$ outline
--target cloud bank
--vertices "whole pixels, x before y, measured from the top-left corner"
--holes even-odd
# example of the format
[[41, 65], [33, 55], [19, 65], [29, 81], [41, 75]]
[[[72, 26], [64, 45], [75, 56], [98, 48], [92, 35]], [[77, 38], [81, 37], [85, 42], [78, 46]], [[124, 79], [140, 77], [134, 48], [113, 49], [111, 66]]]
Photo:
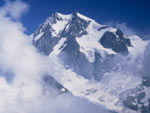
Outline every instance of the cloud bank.
[[124, 34], [128, 36], [137, 35], [137, 34], [136, 30], [132, 28], [125, 23], [113, 22], [106, 22], [103, 24], [107, 24], [106, 25], [114, 27], [120, 29]]

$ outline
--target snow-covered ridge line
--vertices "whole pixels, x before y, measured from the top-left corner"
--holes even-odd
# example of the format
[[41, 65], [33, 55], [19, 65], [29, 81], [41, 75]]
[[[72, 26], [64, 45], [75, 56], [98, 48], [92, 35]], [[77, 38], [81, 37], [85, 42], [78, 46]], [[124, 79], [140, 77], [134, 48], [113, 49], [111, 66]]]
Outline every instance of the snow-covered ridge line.
[[54, 13], [63, 18], [67, 18], [70, 19], [73, 15], [74, 14], [75, 14], [79, 17], [85, 20], [94, 22], [96, 21], [92, 19], [83, 15], [78, 12], [75, 12], [71, 14], [63, 14], [58, 12]]
[[[53, 29], [51, 30], [56, 31], [54, 34], [54, 36], [58, 35], [59, 31], [60, 33], [61, 31], [65, 26], [72, 18], [74, 14], [75, 14], [82, 19], [87, 20], [85, 21], [90, 21], [96, 23], [97, 24], [99, 23], [95, 22], [96, 21], [83, 15], [77, 12], [70, 14], [62, 14], [57, 12], [53, 14], [51, 15], [53, 16], [48, 17], [43, 24], [40, 24], [38, 28], [39, 28], [41, 29], [41, 31], [39, 31], [40, 32], [42, 32], [42, 30], [43, 29], [46, 27], [48, 26], [46, 25], [51, 25]], [[54, 17], [58, 18], [58, 20], [54, 20], [55, 18]], [[38, 29], [37, 30], [35, 31], [38, 31]], [[39, 33], [37, 32], [37, 34]]]
[[[104, 59], [107, 55], [111, 54], [115, 54], [117, 53], [110, 48], [104, 48], [99, 42], [103, 35], [107, 32], [111, 32], [117, 37], [119, 36], [116, 34], [117, 30], [116, 28], [108, 27], [109, 26], [99, 24], [92, 19], [85, 16], [77, 12], [70, 14], [62, 14], [57, 12], [57, 13], [52, 14], [52, 16], [47, 18], [45, 22], [39, 26], [39, 27], [32, 35], [32, 39], [35, 41], [37, 41], [41, 39], [41, 37], [48, 34], [44, 34], [43, 32], [50, 32], [51, 34], [50, 38], [61, 38], [61, 34], [64, 29], [67, 31], [68, 30], [67, 28], [71, 23], [73, 17], [76, 16], [77, 16], [85, 21], [90, 22], [86, 29], [84, 30], [88, 33], [87, 34], [82, 36], [83, 37], [76, 37], [76, 40], [80, 47], [80, 52], [84, 53], [89, 62], [94, 62], [95, 60], [94, 55], [95, 51], [97, 51], [101, 54]], [[130, 47], [130, 51], [134, 51], [132, 49], [134, 48]], [[125, 38], [129, 38], [127, 36], [123, 35]], [[62, 43], [61, 44], [60, 46], [64, 46], [62, 45], [66, 42]], [[82, 23], [81, 24], [82, 26]]]

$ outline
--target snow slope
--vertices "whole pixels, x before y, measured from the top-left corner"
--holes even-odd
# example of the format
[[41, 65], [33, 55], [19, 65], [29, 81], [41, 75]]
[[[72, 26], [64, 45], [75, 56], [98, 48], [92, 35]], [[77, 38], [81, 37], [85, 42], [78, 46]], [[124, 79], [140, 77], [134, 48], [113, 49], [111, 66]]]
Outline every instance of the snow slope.
[[75, 96], [77, 96], [88, 99], [90, 101], [96, 104], [100, 104], [106, 107], [107, 109], [119, 112], [120, 113], [127, 113], [125, 112], [135, 113], [135, 112], [128, 109], [125, 110], [122, 105], [123, 104], [119, 103], [120, 99], [119, 97], [121, 93], [126, 92], [127, 90], [136, 88], [136, 87], [142, 83], [141, 79], [139, 76], [135, 77], [136, 76], [124, 74], [124, 77], [121, 73], [117, 72], [119, 73], [114, 72], [106, 74], [106, 76], [100, 81], [102, 82], [98, 82], [91, 80], [86, 79], [75, 73], [71, 70], [70, 69], [66, 70], [62, 64], [60, 64], [60, 62], [58, 58], [55, 57], [57, 56], [50, 56], [57, 67], [57, 68], [54, 69], [54, 72], [59, 72], [57, 73], [50, 72], [51, 76], [52, 74], [54, 78], [67, 89]]

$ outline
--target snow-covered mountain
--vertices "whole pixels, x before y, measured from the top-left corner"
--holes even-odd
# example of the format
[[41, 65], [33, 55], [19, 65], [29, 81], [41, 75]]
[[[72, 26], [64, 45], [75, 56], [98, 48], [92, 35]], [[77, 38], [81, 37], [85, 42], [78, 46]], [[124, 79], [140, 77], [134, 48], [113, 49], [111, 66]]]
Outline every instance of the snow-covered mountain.
[[[83, 97], [88, 99], [92, 102], [97, 103], [103, 105], [108, 109], [116, 111], [120, 113], [132, 113], [137, 112], [148, 113], [150, 110], [150, 91], [148, 79], [140, 76], [134, 76], [136, 73], [136, 71], [130, 71], [131, 64], [134, 65], [134, 62], [140, 62], [139, 56], [142, 56], [147, 45], [148, 47], [148, 41], [144, 41], [137, 36], [131, 36], [129, 37], [123, 34], [123, 32], [118, 29], [114, 28], [104, 25], [102, 25], [91, 19], [76, 12], [71, 14], [67, 15], [56, 13], [46, 19], [46, 21], [38, 27], [36, 31], [31, 35], [33, 44], [41, 53], [48, 56], [62, 66], [70, 76], [63, 74], [58, 78], [58, 76], [52, 75], [51, 81], [55, 81], [55, 83], [61, 90], [65, 91], [66, 89], [70, 91], [73, 95]], [[129, 62], [127, 70], [124, 73], [124, 63]], [[139, 66], [134, 66], [137, 68]]]
[[[128, 54], [128, 47], [132, 47], [130, 40], [125, 36], [123, 34], [120, 30], [96, 23], [95, 21], [84, 16], [78, 13], [74, 13], [70, 15], [63, 15], [58, 13], [54, 13], [51, 17], [47, 18], [46, 22], [40, 25], [38, 29], [33, 33], [33, 44], [38, 48], [40, 52], [42, 52], [46, 55], [59, 55], [63, 60], [65, 64], [72, 68], [77, 73], [82, 75], [87, 78], [89, 78], [94, 77], [90, 75], [93, 75], [99, 79], [99, 75], [97, 75], [97, 67], [100, 63], [104, 63], [106, 56], [109, 57], [116, 54], [117, 53]], [[89, 71], [87, 71], [87, 68], [89, 68]]]

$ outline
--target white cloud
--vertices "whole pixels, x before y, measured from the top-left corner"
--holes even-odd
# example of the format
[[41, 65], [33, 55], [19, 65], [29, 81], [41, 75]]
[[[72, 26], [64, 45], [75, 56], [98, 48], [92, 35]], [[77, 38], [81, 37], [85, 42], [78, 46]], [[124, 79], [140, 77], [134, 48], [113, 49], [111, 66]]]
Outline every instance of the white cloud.
[[[90, 103], [86, 100], [75, 97], [68, 93], [62, 95], [58, 95], [58, 93], [53, 87], [49, 86], [49, 88], [43, 93], [44, 89], [43, 88], [43, 82], [41, 78], [43, 74], [57, 72], [58, 68], [56, 63], [55, 65], [48, 57], [40, 55], [37, 51], [33, 46], [28, 36], [23, 33], [24, 29], [23, 25], [18, 21], [11, 21], [14, 19], [19, 19], [24, 11], [25, 11], [28, 5], [19, 1], [15, 1], [13, 2], [7, 1], [5, 5], [0, 10], [0, 27], [0, 42], [0, 113], [61, 113], [95, 113], [104, 112], [109, 113], [101, 107], [97, 105]], [[5, 78], [6, 74], [9, 73], [9, 78], [12, 79], [12, 82], [8, 82]], [[57, 73], [60, 74], [60, 72]]]
[[134, 29], [130, 27], [125, 23], [113, 22], [107, 22], [103, 23], [106, 24], [106, 25], [114, 27], [120, 29], [125, 35], [129, 36], [136, 35], [137, 34], [135, 29]]
[[15, 19], [15, 20], [20, 18], [23, 13], [27, 11], [29, 6], [25, 3], [20, 1], [20, 0], [13, 1], [5, 0], [5, 5], [4, 6], [0, 8], [0, 14], [2, 14], [4, 16], [9, 16], [14, 19]]

